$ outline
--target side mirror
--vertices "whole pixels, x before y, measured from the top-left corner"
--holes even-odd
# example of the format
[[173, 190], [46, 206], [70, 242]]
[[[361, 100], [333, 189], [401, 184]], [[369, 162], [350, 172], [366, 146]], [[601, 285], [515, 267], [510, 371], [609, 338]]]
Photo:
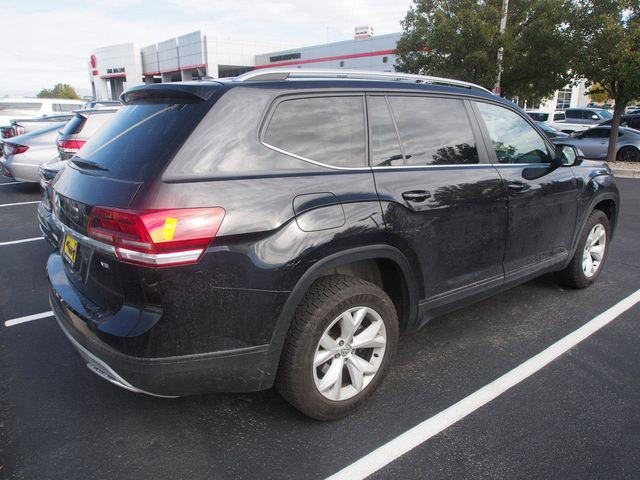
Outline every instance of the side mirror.
[[592, 116], [591, 114], [591, 119], [595, 120], [599, 120], [599, 119], [598, 115], [593, 114]]
[[553, 163], [557, 166], [562, 167], [566, 167], [578, 165], [582, 162], [582, 157], [579, 152], [577, 148], [571, 145], [563, 144], [556, 144], [555, 155], [553, 159]]

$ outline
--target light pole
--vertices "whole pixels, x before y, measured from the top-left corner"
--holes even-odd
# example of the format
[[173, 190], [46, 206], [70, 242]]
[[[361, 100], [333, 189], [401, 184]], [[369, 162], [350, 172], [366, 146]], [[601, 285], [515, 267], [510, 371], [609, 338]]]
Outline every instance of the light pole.
[[[502, 64], [504, 52], [504, 48], [501, 46], [498, 51], [497, 56], [497, 79], [494, 87], [494, 91], [497, 95], [502, 93], [501, 80], [502, 68]], [[499, 30], [501, 38], [504, 35], [506, 28], [508, 9], [509, 0], [503, 0], [502, 9], [502, 17], [500, 23], [500, 28]]]

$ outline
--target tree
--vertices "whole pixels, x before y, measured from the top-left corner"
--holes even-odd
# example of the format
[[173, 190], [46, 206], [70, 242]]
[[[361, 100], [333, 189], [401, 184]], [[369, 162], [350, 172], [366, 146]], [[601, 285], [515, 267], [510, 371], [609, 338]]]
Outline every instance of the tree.
[[575, 56], [572, 63], [573, 70], [592, 84], [598, 84], [614, 102], [614, 116], [611, 126], [607, 157], [608, 161], [614, 161], [616, 157], [617, 143], [621, 116], [629, 102], [640, 97], [640, 6], [636, 0], [576, 0], [576, 11], [573, 23], [576, 40], [580, 45], [580, 54]]
[[498, 30], [502, 13], [502, 0], [415, 0], [402, 23], [403, 34], [398, 44], [398, 68], [404, 71], [450, 77], [478, 83], [488, 88], [493, 88], [497, 75], [497, 54], [500, 47], [504, 47], [503, 71], [501, 83], [510, 98], [517, 97], [522, 101], [537, 103], [571, 81], [572, 75], [567, 66], [574, 51], [574, 44], [567, 26], [571, 13], [571, 0], [511, 0], [509, 5], [506, 32], [502, 36]]
[[588, 94], [592, 102], [605, 103], [611, 99], [608, 94], [606, 90], [599, 84], [595, 82], [589, 89], [586, 93]]
[[37, 95], [37, 97], [42, 98], [53, 98], [76, 99], [80, 99], [77, 93], [73, 87], [67, 84], [58, 83], [51, 89], [42, 89]]

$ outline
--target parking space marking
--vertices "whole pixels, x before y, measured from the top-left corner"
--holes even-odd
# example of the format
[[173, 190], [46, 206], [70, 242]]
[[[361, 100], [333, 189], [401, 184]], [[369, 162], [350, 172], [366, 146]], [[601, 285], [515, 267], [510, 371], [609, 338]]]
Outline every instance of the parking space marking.
[[531, 376], [603, 327], [640, 302], [640, 291], [639, 289], [581, 327], [556, 342], [541, 352], [527, 360], [512, 370], [446, 409], [419, 424], [368, 454], [330, 477], [326, 480], [349, 480], [364, 479], [475, 411], [499, 396], [506, 391]]
[[24, 182], [19, 182], [15, 181], [17, 182], [12, 182], [0, 183], [0, 186], [11, 185], [21, 184]]
[[22, 243], [35, 241], [40, 240], [44, 240], [44, 237], [32, 237], [34, 238], [30, 238], [18, 240], [4, 242], [0, 242], [0, 246], [4, 246], [9, 245], [18, 244]]
[[26, 316], [10, 320], [4, 322], [5, 327], [10, 327], [19, 324], [35, 320], [52, 317], [54, 312], [48, 311], [40, 313]]
[[7, 207], [14, 206], [31, 204], [35, 204], [40, 202], [38, 199], [37, 201], [33, 201], [21, 202], [4, 204], [0, 204], [0, 207]]

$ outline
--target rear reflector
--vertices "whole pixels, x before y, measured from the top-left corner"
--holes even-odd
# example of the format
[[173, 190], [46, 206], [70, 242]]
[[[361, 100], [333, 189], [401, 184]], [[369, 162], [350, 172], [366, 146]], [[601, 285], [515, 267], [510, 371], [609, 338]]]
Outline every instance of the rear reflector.
[[197, 263], [206, 249], [215, 237], [225, 216], [225, 210], [221, 207], [154, 210], [125, 210], [97, 207], [93, 207], [88, 224], [88, 235], [94, 239], [114, 246], [117, 256], [124, 262], [153, 267], [162, 267]]
[[4, 155], [7, 156], [21, 154], [27, 151], [29, 147], [27, 146], [9, 143], [5, 142], [3, 147]]
[[81, 140], [58, 140], [57, 143], [59, 149], [65, 153], [75, 153], [79, 151], [86, 142], [87, 141]]

